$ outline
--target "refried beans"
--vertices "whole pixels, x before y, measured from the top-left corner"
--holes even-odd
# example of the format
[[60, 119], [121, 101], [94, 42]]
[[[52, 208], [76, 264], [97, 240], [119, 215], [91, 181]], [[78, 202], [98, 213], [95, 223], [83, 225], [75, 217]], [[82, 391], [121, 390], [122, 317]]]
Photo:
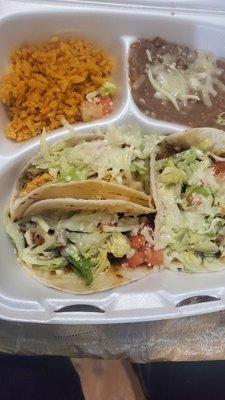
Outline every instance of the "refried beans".
[[[152, 40], [144, 39], [140, 39], [131, 45], [129, 57], [129, 74], [133, 98], [136, 104], [145, 115], [152, 118], [194, 127], [199, 127], [206, 126], [225, 129], [225, 59], [216, 59], [212, 53], [200, 52], [191, 49], [187, 47], [168, 42], [157, 37]], [[197, 86], [195, 91], [192, 86], [190, 91], [184, 102], [178, 98], [175, 104], [161, 94], [157, 92], [156, 84], [154, 88], [149, 78], [153, 78], [157, 85], [159, 81], [156, 75], [166, 59], [166, 68], [163, 64], [164, 71], [172, 71], [172, 78], [177, 86], [176, 73], [179, 79], [180, 72], [185, 75], [194, 65], [195, 71], [198, 66], [198, 54], [203, 54], [204, 57], [214, 60], [213, 69], [216, 75], [211, 75], [215, 81], [210, 78], [208, 71], [204, 73], [204, 63], [201, 70], [197, 69], [199, 77], [204, 78], [202, 81], [207, 82], [211, 82], [208, 92], [203, 102], [203, 92]], [[195, 75], [191, 75], [190, 84], [196, 85], [196, 80], [192, 80]], [[153, 72], [148, 73], [148, 64]], [[173, 69], [175, 72], [173, 76]], [[168, 91], [163, 92], [168, 93]]]

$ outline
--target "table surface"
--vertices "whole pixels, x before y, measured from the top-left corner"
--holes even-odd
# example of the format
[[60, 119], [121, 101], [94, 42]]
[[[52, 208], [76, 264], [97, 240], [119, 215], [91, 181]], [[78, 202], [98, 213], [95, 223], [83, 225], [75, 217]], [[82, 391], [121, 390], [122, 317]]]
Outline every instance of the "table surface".
[[[225, 359], [225, 311], [200, 316], [145, 323], [119, 324], [109, 325], [79, 325], [75, 326], [19, 323], [4, 321], [0, 321], [0, 351], [13, 354], [64, 355], [71, 357], [98, 357], [111, 359], [116, 358], [126, 358], [136, 362], [142, 362], [166, 360], [212, 360]], [[0, 15], [19, 11], [34, 10], [40, 8], [49, 8], [52, 6], [41, 1], [29, 3], [21, 1], [0, 0]]]
[[145, 323], [120, 324], [108, 325], [79, 325], [75, 326], [67, 325], [51, 325], [20, 323], [1, 321], [0, 326], [0, 351], [13, 354], [42, 355], [65, 355], [71, 357], [98, 357], [107, 359], [124, 358], [137, 362], [143, 362], [169, 360], [173, 361], [202, 360], [212, 360], [225, 359], [225, 311], [200, 316]]

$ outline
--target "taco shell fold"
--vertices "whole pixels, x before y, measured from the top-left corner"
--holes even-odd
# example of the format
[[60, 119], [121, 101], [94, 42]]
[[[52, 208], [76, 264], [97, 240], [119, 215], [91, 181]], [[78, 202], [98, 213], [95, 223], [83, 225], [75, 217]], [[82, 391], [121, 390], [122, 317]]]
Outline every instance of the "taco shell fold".
[[10, 211], [11, 217], [15, 220], [22, 217], [29, 206], [43, 200], [54, 199], [64, 199], [87, 200], [91, 200], [95, 201], [102, 200], [121, 200], [134, 203], [143, 207], [146, 209], [149, 208], [149, 212], [153, 212], [154, 208], [151, 197], [142, 192], [129, 188], [129, 187], [102, 181], [88, 180], [84, 181], [53, 184], [50, 183], [41, 187], [36, 189], [26, 196], [15, 200], [13, 206], [11, 205]]

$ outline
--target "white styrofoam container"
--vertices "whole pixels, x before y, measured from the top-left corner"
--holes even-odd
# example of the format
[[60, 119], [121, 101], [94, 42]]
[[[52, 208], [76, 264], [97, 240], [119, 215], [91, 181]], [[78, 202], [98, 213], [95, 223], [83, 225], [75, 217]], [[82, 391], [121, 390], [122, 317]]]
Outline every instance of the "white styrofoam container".
[[[138, 123], [150, 134], [154, 130], [167, 133], [182, 129], [179, 125], [157, 121], [147, 118], [138, 110], [131, 97], [128, 75], [128, 56], [129, 46], [136, 38], [160, 36], [168, 40], [195, 48], [213, 51], [218, 56], [225, 56], [225, 12], [218, 8], [213, 12], [194, 10], [186, 5], [185, 11], [181, 6], [178, 12], [168, 8], [149, 6], [147, 1], [139, 2], [131, 2], [132, 6], [117, 4], [96, 4], [92, 6], [90, 1], [84, 4], [80, 2], [74, 7], [59, 5], [43, 10], [41, 6], [32, 13], [16, 13], [0, 18], [0, 74], [2, 74], [9, 61], [10, 52], [13, 47], [18, 46], [25, 40], [33, 41], [46, 39], [56, 34], [67, 36], [83, 37], [91, 40], [103, 47], [115, 58], [117, 65], [114, 78], [119, 88], [114, 112], [107, 119], [87, 124], [76, 124], [76, 132], [86, 132], [97, 126], [106, 127], [110, 124], [121, 124], [131, 121]], [[31, 278], [19, 266], [10, 241], [1, 222], [0, 229], [0, 318], [11, 320], [35, 322], [68, 323], [79, 324], [129, 322], [163, 319], [200, 314], [225, 309], [225, 272], [194, 274], [167, 271], [155, 272], [136, 282], [104, 292], [88, 295], [71, 295], [44, 286]], [[1, 219], [13, 185], [19, 171], [23, 165], [39, 148], [38, 138], [19, 144], [7, 140], [3, 133], [7, 118], [3, 106], [0, 110], [0, 209]], [[177, 307], [177, 303], [194, 296], [210, 296], [202, 300], [213, 300]], [[52, 142], [67, 135], [66, 129], [61, 128], [50, 134], [47, 141]], [[73, 305], [72, 311], [68, 309], [64, 312], [55, 312], [61, 308]], [[100, 312], [90, 306], [98, 307]], [[213, 3], [203, 2], [208, 6]]]

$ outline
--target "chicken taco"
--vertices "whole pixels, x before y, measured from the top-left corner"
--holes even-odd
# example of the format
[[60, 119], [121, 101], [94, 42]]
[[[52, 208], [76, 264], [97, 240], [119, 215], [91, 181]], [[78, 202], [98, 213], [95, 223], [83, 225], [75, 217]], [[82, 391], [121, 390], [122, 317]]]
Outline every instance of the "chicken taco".
[[159, 267], [162, 263], [162, 252], [154, 250], [153, 241], [153, 232], [154, 224], [152, 215], [137, 215], [143, 212], [142, 206], [131, 203], [126, 205], [124, 200], [116, 201], [105, 200], [100, 201], [68, 199], [55, 199], [50, 201], [44, 200], [31, 205], [26, 211], [24, 217], [16, 221], [12, 220], [9, 215], [6, 216], [5, 225], [7, 233], [13, 240], [20, 265], [35, 278], [44, 284], [60, 290], [75, 293], [89, 293], [109, 289], [143, 277], [151, 271], [155, 265]]
[[151, 158], [151, 175], [152, 191], [157, 211], [154, 237], [156, 249], [163, 251], [164, 259], [164, 265], [169, 268], [195, 272], [223, 270], [225, 266], [225, 136], [223, 131], [211, 128], [197, 128], [167, 136], [159, 146], [159, 150]]

